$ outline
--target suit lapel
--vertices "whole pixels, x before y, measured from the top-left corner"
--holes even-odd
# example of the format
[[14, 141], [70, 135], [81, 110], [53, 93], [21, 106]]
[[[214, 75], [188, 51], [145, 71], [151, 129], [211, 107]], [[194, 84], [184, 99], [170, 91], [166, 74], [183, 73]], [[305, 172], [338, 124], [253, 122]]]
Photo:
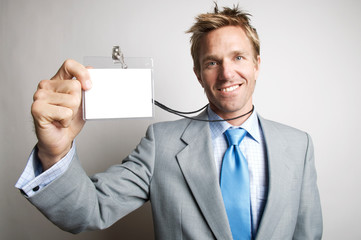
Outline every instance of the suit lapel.
[[[217, 239], [232, 239], [232, 235], [230, 229], [226, 212], [224, 206], [217, 176], [209, 127], [209, 123], [197, 121], [191, 121], [185, 130], [181, 138], [187, 145], [177, 156], [178, 163], [197, 203], [213, 233]], [[290, 156], [287, 151], [287, 143], [280, 135], [279, 131], [271, 122], [260, 117], [260, 122], [263, 132], [266, 145], [266, 149], [268, 162], [269, 182], [268, 195], [267, 201], [259, 227], [256, 239], [270, 239], [282, 214], [285, 205], [283, 195], [287, 190], [286, 185], [289, 180], [287, 176], [289, 169], [287, 162]], [[206, 110], [198, 118], [207, 119]]]
[[[231, 231], [229, 227], [227, 215], [225, 210], [221, 193], [217, 176], [209, 127], [208, 122], [191, 121], [182, 136], [182, 139], [187, 145], [177, 156], [178, 163], [193, 195], [209, 226], [217, 239], [232, 239]], [[200, 115], [197, 117], [207, 119], [206, 110]]]
[[271, 121], [266, 120], [260, 117], [260, 121], [263, 132], [266, 145], [266, 149], [268, 162], [269, 184], [267, 201], [259, 227], [256, 239], [270, 239], [282, 215], [285, 204], [283, 195], [287, 192], [286, 188], [286, 184], [289, 180], [286, 176], [288, 175], [289, 169], [287, 162], [289, 158], [287, 151], [287, 144], [285, 140], [281, 138], [278, 129], [275, 128]]

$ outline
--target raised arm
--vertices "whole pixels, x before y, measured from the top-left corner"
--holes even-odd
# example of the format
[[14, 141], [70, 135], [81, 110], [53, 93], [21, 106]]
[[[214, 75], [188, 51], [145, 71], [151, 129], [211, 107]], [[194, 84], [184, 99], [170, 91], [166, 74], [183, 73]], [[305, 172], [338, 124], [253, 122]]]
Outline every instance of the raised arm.
[[38, 88], [34, 95], [34, 101], [32, 105], [31, 112], [33, 116], [38, 143], [38, 155], [42, 164], [44, 172], [63, 157], [70, 150], [72, 142], [81, 130], [85, 122], [82, 118], [81, 101], [81, 90], [87, 90], [91, 88], [91, 83], [89, 74], [86, 68], [79, 63], [73, 60], [66, 60], [60, 68], [54, 77], [49, 80], [43, 80], [39, 83]]

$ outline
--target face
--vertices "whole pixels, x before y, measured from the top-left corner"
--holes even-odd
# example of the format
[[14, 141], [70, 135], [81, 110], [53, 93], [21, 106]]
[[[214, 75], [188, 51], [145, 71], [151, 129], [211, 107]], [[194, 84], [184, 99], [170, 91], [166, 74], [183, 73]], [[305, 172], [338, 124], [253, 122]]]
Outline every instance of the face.
[[204, 89], [212, 109], [216, 113], [223, 118], [230, 118], [238, 116], [247, 112], [252, 109], [252, 95], [254, 91], [256, 80], [258, 76], [260, 60], [259, 55], [255, 61], [253, 48], [250, 41], [241, 27], [235, 26], [227, 26], [212, 31], [203, 37], [201, 43], [199, 52], [200, 70], [195, 72], [200, 83]]

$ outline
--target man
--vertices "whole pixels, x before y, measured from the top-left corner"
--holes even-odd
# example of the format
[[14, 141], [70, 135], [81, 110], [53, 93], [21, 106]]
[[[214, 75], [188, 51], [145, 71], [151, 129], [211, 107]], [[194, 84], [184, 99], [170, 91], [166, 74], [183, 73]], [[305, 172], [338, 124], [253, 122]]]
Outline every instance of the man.
[[[156, 239], [320, 239], [322, 234], [322, 216], [316, 178], [312, 141], [307, 133], [262, 118], [253, 111], [252, 97], [260, 65], [260, 52], [257, 31], [250, 25], [249, 15], [236, 8], [225, 8], [220, 12], [216, 6], [214, 13], [200, 14], [190, 30], [195, 73], [209, 100], [209, 107], [194, 120], [184, 119], [172, 122], [158, 123], [149, 127], [145, 136], [136, 148], [121, 164], [113, 166], [106, 171], [89, 178], [79, 164], [73, 141], [84, 125], [81, 115], [81, 89], [91, 89], [91, 82], [86, 68], [75, 61], [67, 60], [51, 80], [41, 81], [35, 94], [32, 109], [38, 142], [23, 174], [16, 185], [33, 204], [62, 229], [75, 233], [88, 229], [104, 229], [150, 199], [152, 206]], [[241, 130], [243, 140], [236, 144], [226, 144], [233, 136], [228, 134], [234, 130]], [[239, 163], [246, 164], [238, 182], [233, 182], [233, 174], [238, 174]], [[229, 162], [232, 170], [226, 172]]]

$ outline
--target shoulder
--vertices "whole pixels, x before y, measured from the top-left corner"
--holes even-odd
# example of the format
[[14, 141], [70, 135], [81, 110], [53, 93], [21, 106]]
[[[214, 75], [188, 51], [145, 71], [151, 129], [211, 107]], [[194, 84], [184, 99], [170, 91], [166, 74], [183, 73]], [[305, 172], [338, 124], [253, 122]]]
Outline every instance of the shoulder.
[[192, 120], [186, 119], [178, 119], [180, 120], [170, 121], [158, 122], [153, 124], [149, 126], [146, 134], [148, 138], [149, 137], [156, 139], [159, 141], [162, 139], [164, 140], [173, 138], [177, 138], [179, 139], [181, 137], [185, 130], [189, 125], [191, 121]]
[[150, 126], [153, 130], [154, 132], [159, 134], [163, 132], [173, 132], [171, 133], [179, 132], [183, 132], [186, 127], [190, 124], [191, 120], [182, 118], [184, 119], [181, 119], [173, 121], [167, 121], [155, 123]]
[[263, 133], [266, 138], [270, 136], [275, 137], [279, 137], [284, 139], [289, 143], [303, 142], [307, 143], [307, 142], [311, 141], [311, 138], [307, 132], [285, 124], [270, 120], [264, 118], [259, 116], [259, 120]]
[[260, 123], [262, 128], [272, 128], [275, 130], [287, 133], [287, 132], [297, 134], [302, 134], [306, 133], [304, 131], [288, 125], [278, 122], [263, 118], [264, 117], [258, 116], [259, 120]]
[[[194, 138], [198, 135], [203, 135], [207, 133], [207, 131], [203, 131], [210, 125], [208, 123], [203, 121], [208, 119], [207, 111], [205, 110], [200, 113], [200, 114], [196, 116], [191, 119], [187, 118], [182, 118], [178, 120], [171, 121], [167, 121], [155, 123], [149, 126], [147, 131], [147, 135], [151, 135], [152, 136], [159, 141], [163, 139], [165, 141], [169, 140], [171, 142], [176, 139], [183, 138], [185, 139]], [[204, 134], [198, 134], [202, 132]]]
[[278, 149], [285, 149], [286, 153], [287, 151], [290, 157], [291, 155], [295, 162], [298, 155], [301, 163], [305, 158], [312, 159], [314, 150], [313, 143], [311, 136], [306, 132], [296, 128], [277, 122], [269, 120], [259, 117], [259, 119], [263, 134], [265, 142], [267, 148], [269, 153]]
[[[194, 117], [190, 118], [182, 118], [178, 120], [172, 121], [159, 122], [154, 124], [151, 126], [154, 130], [155, 133], [161, 133], [159, 134], [166, 132], [169, 134], [176, 135], [183, 134], [185, 130], [186, 131], [197, 131], [201, 129], [204, 129], [205, 126], [208, 126], [208, 123], [203, 121], [208, 119], [208, 115], [206, 110], [205, 110], [201, 112], [201, 113]], [[201, 120], [199, 121], [196, 120]]]

